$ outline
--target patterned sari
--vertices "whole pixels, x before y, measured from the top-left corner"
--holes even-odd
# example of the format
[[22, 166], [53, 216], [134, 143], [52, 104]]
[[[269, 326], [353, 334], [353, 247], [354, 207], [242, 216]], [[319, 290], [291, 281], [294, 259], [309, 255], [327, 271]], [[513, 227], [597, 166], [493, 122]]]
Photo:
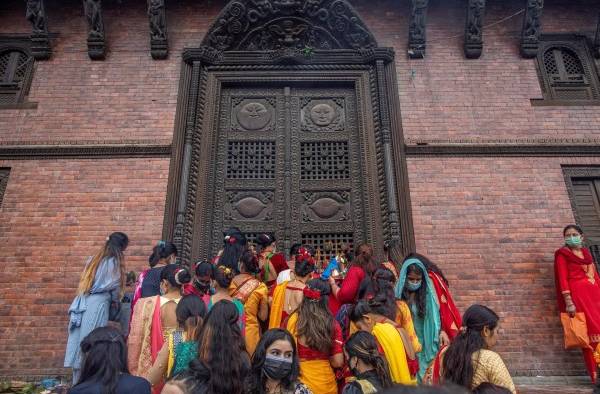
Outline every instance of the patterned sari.
[[251, 357], [260, 339], [261, 332], [260, 329], [260, 323], [258, 317], [259, 310], [262, 303], [268, 303], [268, 290], [265, 284], [252, 277], [249, 277], [237, 286], [234, 279], [231, 284], [229, 290], [231, 296], [243, 303], [244, 307], [245, 321], [245, 335], [246, 349]]

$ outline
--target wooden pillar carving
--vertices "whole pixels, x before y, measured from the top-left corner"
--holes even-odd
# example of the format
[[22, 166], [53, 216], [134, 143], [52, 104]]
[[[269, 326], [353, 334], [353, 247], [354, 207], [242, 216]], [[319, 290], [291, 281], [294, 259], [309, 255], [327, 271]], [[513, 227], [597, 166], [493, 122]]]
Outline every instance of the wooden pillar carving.
[[32, 33], [30, 37], [32, 44], [31, 48], [32, 54], [36, 60], [47, 60], [51, 55], [51, 48], [49, 39], [46, 14], [43, 0], [26, 0], [26, 19], [32, 24]]
[[428, 0], [412, 0], [409, 30], [408, 54], [410, 58], [424, 58], [426, 47], [426, 17], [428, 5]]
[[544, 2], [541, 0], [526, 0], [526, 5], [521, 38], [520, 51], [522, 56], [526, 58], [534, 58], [537, 54], [539, 43], [539, 37], [541, 33], [541, 16]]
[[597, 58], [600, 58], [600, 15], [599, 13], [598, 18], [597, 26], [596, 30], [593, 47], [594, 56]]
[[168, 56], [168, 51], [167, 28], [166, 21], [165, 0], [148, 0], [148, 13], [150, 29], [150, 34], [151, 54], [154, 59], [164, 59]]
[[483, 31], [483, 24], [485, 9], [485, 0], [468, 0], [465, 33], [464, 52], [466, 57], [470, 59], [475, 59], [481, 57], [483, 46], [483, 39], [482, 35]]
[[105, 58], [105, 32], [102, 13], [102, 7], [101, 0], [83, 0], [84, 11], [88, 26], [88, 35], [87, 40], [89, 57], [94, 60], [101, 60]]

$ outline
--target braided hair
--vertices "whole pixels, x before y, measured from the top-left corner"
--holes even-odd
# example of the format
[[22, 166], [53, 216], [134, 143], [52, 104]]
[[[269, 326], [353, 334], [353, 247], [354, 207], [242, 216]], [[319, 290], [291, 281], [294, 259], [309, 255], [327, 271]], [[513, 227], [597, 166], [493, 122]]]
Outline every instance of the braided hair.
[[349, 357], [348, 358], [356, 357], [368, 365], [373, 367], [381, 383], [383, 388], [388, 388], [393, 386], [391, 375], [388, 364], [385, 358], [379, 353], [375, 337], [370, 333], [363, 331], [358, 331], [349, 338], [344, 346], [344, 348]]

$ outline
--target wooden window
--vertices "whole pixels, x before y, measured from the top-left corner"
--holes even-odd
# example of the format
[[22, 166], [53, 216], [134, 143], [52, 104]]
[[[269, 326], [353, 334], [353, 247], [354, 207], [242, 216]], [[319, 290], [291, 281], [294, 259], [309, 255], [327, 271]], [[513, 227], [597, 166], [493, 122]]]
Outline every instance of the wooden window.
[[33, 65], [33, 57], [23, 50], [10, 49], [0, 52], [0, 105], [6, 105], [22, 103], [28, 92], [32, 75]]
[[585, 234], [586, 242], [597, 262], [600, 262], [600, 167], [564, 167], [564, 172], [570, 199], [573, 210], [576, 223], [581, 226]]
[[600, 93], [597, 72], [588, 47], [584, 37], [573, 35], [565, 37], [543, 36], [539, 53], [537, 58], [538, 68], [544, 99], [559, 105], [572, 103], [580, 105], [600, 100]]
[[10, 170], [9, 168], [0, 168], [0, 209], [2, 208], [2, 204], [3, 198], [6, 188], [8, 181]]

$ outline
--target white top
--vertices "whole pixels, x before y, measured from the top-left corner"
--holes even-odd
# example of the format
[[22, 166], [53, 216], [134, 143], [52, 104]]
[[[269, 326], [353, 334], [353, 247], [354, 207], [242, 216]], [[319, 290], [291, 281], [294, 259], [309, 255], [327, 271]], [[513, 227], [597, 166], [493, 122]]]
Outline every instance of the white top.
[[291, 269], [287, 269], [280, 272], [277, 277], [276, 282], [277, 285], [281, 284], [286, 281], [290, 281], [291, 279]]

